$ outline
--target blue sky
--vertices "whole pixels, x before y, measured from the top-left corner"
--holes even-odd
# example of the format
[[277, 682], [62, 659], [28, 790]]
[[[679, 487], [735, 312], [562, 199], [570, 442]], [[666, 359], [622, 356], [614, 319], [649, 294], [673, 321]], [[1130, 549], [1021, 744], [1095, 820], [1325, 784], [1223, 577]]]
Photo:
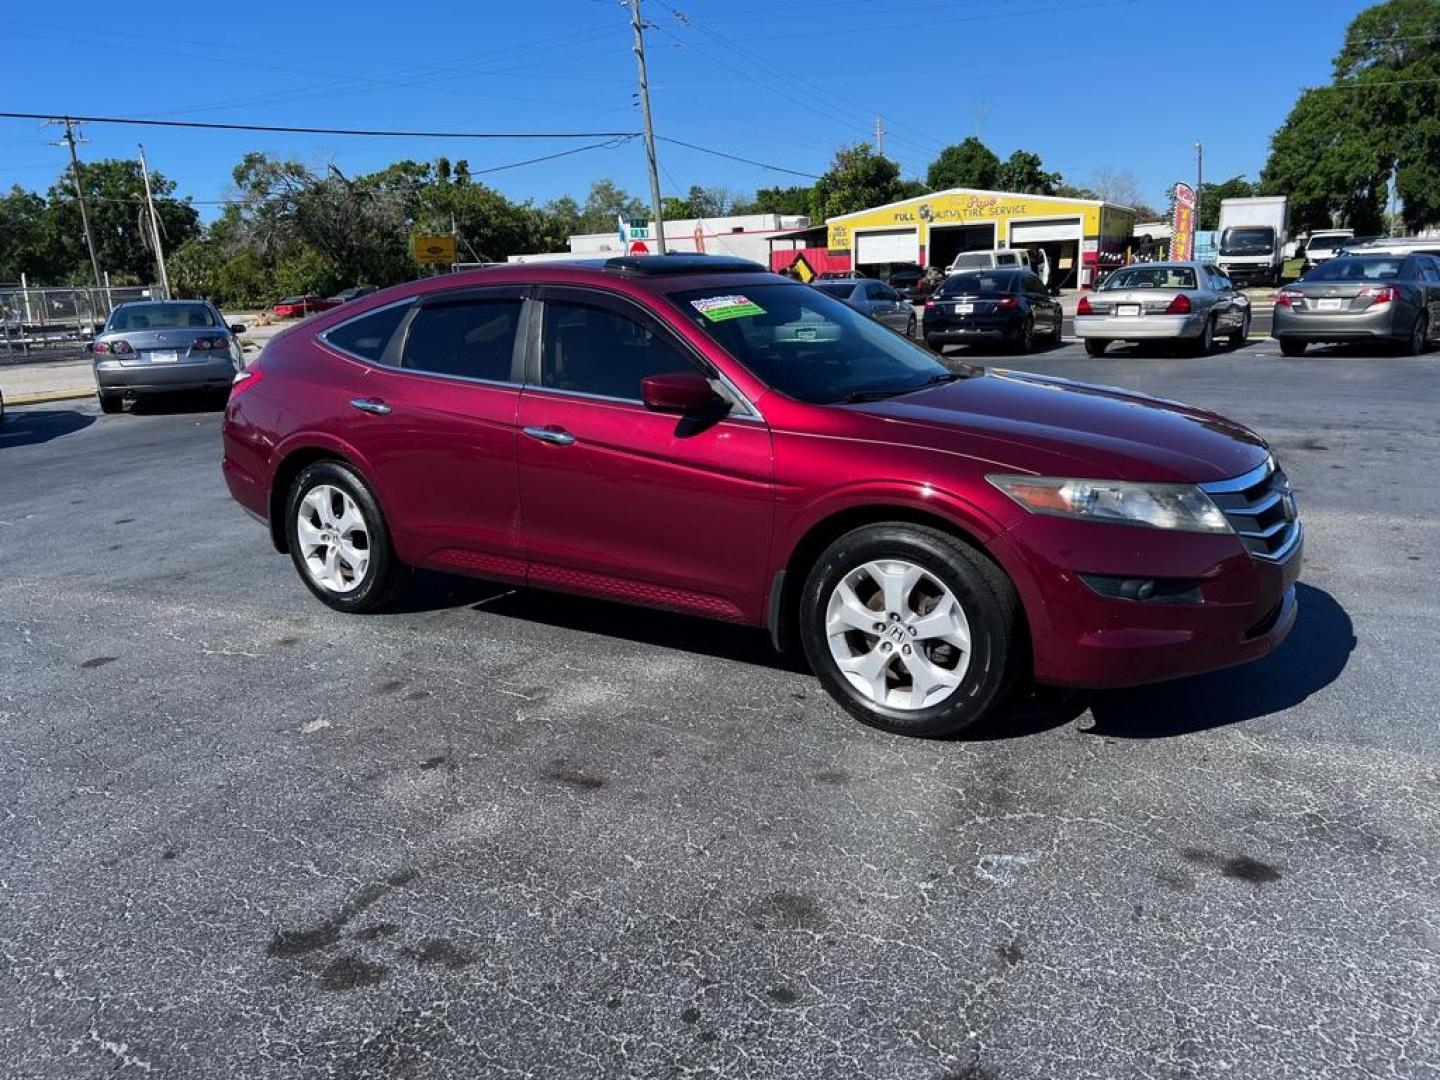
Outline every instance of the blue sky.
[[[1194, 140], [1206, 144], [1206, 178], [1259, 173], [1270, 137], [1302, 87], [1324, 82], [1348, 21], [1368, 5], [1361, 0], [1314, 0], [1285, 4], [1232, 0], [904, 0], [644, 0], [656, 132], [804, 173], [822, 173], [838, 144], [873, 140], [876, 113], [885, 117], [885, 152], [918, 177], [942, 146], [977, 133], [1000, 155], [1027, 148], [1078, 184], [1100, 169], [1132, 171], [1143, 196], [1162, 206], [1167, 185], [1194, 176]], [[0, 75], [0, 110], [294, 125], [484, 131], [608, 131], [640, 128], [628, 18], [617, 0], [553, 0], [338, 4], [153, 0], [120, 19], [113, 4], [74, 0], [63, 6], [7, 5], [0, 22], [7, 63]], [[201, 204], [227, 196], [232, 166], [251, 148], [359, 173], [399, 159], [467, 158], [475, 171], [581, 145], [575, 141], [457, 141], [138, 129], [88, 124], [81, 157], [132, 156], [143, 138], [150, 162]], [[647, 192], [642, 145], [637, 140], [483, 178], [513, 198], [583, 197], [590, 180], [607, 175], [638, 194]], [[46, 188], [66, 163], [53, 131], [31, 121], [0, 120], [0, 187]], [[804, 179], [661, 144], [662, 185], [667, 193], [704, 183], [746, 190]]]

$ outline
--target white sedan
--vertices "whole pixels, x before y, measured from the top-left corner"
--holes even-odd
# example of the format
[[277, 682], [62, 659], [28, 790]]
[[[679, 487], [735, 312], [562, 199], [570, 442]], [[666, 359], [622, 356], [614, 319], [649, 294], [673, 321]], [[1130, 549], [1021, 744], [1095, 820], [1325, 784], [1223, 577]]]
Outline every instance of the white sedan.
[[1080, 298], [1075, 319], [1076, 335], [1084, 340], [1088, 355], [1101, 356], [1111, 341], [1168, 341], [1187, 346], [1196, 356], [1210, 354], [1218, 337], [1226, 337], [1232, 346], [1241, 346], [1248, 336], [1251, 320], [1250, 301], [1214, 265], [1195, 262], [1162, 262], [1129, 265], [1113, 272], [1093, 293]]

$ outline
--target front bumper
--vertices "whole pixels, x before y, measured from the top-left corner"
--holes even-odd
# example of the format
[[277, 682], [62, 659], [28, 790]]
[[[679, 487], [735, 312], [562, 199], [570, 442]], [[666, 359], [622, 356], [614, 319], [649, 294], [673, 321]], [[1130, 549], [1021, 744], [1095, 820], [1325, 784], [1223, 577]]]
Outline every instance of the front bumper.
[[1203, 313], [1193, 313], [1189, 315], [1149, 315], [1120, 317], [1111, 315], [1076, 316], [1074, 322], [1076, 335], [1081, 339], [1120, 340], [1191, 339], [1200, 337], [1207, 316]]
[[[1280, 563], [1251, 556], [1233, 534], [1176, 533], [1031, 515], [990, 542], [990, 549], [1015, 582], [1029, 625], [1037, 682], [1080, 688], [1112, 688], [1168, 680], [1228, 667], [1264, 656], [1281, 643], [1292, 628], [1297, 612], [1296, 588], [1303, 557], [1303, 532]], [[1079, 573], [1194, 583], [1199, 598], [1191, 602], [1125, 600], [1101, 596], [1082, 580]]]
[[98, 388], [103, 391], [140, 394], [229, 387], [238, 371], [234, 362], [227, 353], [222, 358], [161, 364], [149, 363], [126, 365], [109, 362], [97, 363], [94, 369]]
[[1376, 339], [1408, 336], [1408, 324], [1397, 330], [1395, 318], [1401, 305], [1393, 303], [1378, 312], [1371, 310], [1360, 312], [1298, 312], [1290, 307], [1277, 306], [1274, 310], [1271, 336], [1277, 338], [1317, 342]]

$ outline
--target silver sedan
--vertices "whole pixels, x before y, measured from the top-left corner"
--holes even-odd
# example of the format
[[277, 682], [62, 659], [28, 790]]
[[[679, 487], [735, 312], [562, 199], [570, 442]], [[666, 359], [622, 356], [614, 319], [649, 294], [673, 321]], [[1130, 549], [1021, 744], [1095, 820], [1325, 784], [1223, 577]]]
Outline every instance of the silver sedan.
[[916, 332], [917, 320], [913, 304], [883, 281], [863, 279], [825, 280], [816, 282], [813, 287], [869, 316], [891, 328], [913, 338]]
[[227, 391], [236, 373], [244, 368], [242, 349], [236, 335], [246, 328], [241, 324], [227, 326], [217, 309], [206, 301], [143, 301], [119, 304], [110, 315], [103, 330], [90, 344], [100, 407], [106, 414], [120, 411], [124, 399], [174, 391], [210, 389]]
[[1081, 298], [1075, 320], [1075, 329], [1091, 356], [1101, 356], [1111, 341], [1166, 341], [1185, 346], [1199, 356], [1212, 352], [1217, 338], [1224, 336], [1234, 347], [1244, 344], [1252, 321], [1249, 299], [1212, 264], [1193, 262], [1163, 262], [1128, 265], [1112, 273], [1094, 293]]

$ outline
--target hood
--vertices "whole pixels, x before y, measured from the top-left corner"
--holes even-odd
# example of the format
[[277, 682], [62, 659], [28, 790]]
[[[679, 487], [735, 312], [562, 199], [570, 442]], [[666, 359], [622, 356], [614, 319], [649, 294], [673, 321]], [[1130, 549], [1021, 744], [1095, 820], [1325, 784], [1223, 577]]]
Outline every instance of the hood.
[[1211, 412], [1129, 391], [1016, 372], [998, 371], [854, 408], [888, 423], [886, 437], [980, 456], [1021, 472], [1100, 479], [1201, 483], [1238, 476], [1264, 463], [1269, 452], [1264, 440], [1243, 426]]

